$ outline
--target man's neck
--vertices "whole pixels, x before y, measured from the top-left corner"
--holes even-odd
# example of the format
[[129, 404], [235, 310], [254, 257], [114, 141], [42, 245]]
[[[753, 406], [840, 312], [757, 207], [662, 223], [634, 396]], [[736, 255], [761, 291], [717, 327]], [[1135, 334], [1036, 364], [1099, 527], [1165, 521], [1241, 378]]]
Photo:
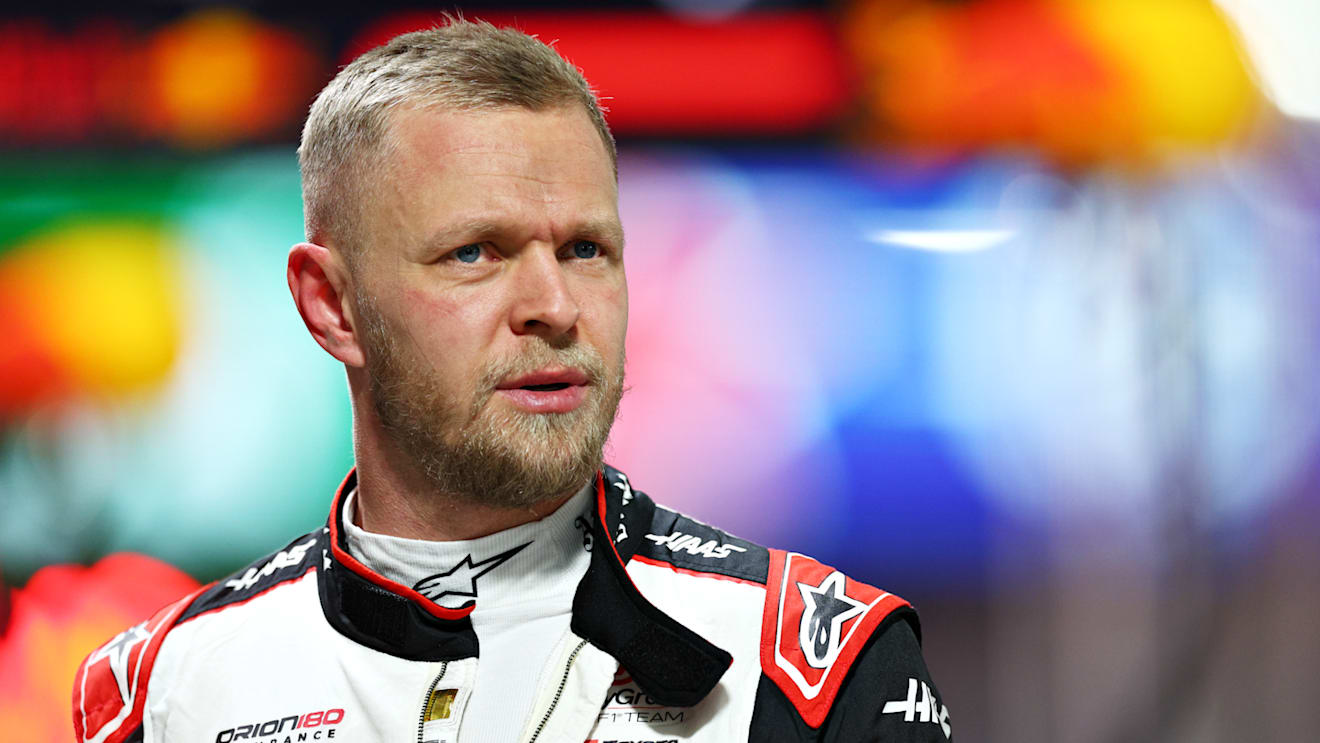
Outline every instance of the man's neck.
[[368, 532], [406, 538], [433, 541], [452, 541], [478, 538], [543, 518], [553, 512], [574, 494], [570, 493], [554, 497], [525, 508], [497, 508], [476, 503], [464, 498], [437, 493], [433, 490], [415, 491], [399, 485], [360, 464], [358, 468], [358, 492], [355, 523]]
[[369, 532], [390, 536], [433, 541], [454, 541], [478, 538], [543, 518], [553, 512], [576, 493], [585, 482], [568, 491], [524, 508], [493, 507], [460, 495], [438, 491], [435, 482], [424, 474], [408, 456], [393, 445], [365, 391], [368, 387], [363, 370], [349, 368], [350, 392], [353, 410], [353, 447], [357, 473], [356, 525]]
[[496, 507], [482, 504], [461, 496], [436, 491], [435, 483], [400, 460], [403, 455], [389, 452], [369, 442], [375, 437], [355, 436], [354, 448], [357, 465], [358, 494], [355, 523], [366, 531], [392, 536], [433, 541], [453, 541], [477, 538], [543, 518], [553, 512], [574, 494], [577, 489], [522, 508]]

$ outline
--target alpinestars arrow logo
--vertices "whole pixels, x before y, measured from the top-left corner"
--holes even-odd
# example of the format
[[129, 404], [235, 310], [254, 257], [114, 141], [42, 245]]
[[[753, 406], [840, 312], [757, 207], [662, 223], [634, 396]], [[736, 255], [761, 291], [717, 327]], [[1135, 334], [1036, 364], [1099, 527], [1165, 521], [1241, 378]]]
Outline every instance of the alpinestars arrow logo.
[[87, 658], [88, 667], [103, 659], [107, 659], [122, 701], [125, 706], [132, 704], [131, 686], [132, 682], [129, 671], [129, 664], [131, 653], [136, 646], [150, 639], [151, 635], [146, 629], [146, 621], [122, 632]]
[[[529, 542], [475, 563], [471, 555], [467, 555], [456, 565], [447, 571], [426, 577], [416, 583], [414, 589], [430, 600], [439, 603], [447, 597], [455, 596], [464, 599], [460, 606], [464, 606], [477, 597], [477, 580], [506, 562], [532, 543]], [[452, 600], [443, 604], [450, 607]]]
[[840, 649], [843, 623], [864, 612], [867, 605], [853, 599], [844, 592], [845, 575], [835, 570], [817, 586], [797, 581], [796, 586], [801, 594], [805, 608], [799, 626], [799, 644], [810, 667], [821, 669], [828, 668], [837, 656]]

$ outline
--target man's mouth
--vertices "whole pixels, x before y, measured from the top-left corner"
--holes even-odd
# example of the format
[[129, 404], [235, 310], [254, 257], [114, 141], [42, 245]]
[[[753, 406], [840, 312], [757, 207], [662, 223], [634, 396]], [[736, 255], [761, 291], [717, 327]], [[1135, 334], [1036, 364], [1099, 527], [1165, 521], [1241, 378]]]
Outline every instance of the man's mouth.
[[586, 385], [589, 381], [589, 376], [584, 372], [578, 369], [569, 367], [552, 367], [539, 370], [508, 379], [497, 385], [497, 389], [505, 390], [510, 389], [525, 389], [535, 391], [553, 391], [565, 389], [571, 386]]
[[574, 410], [583, 402], [590, 379], [586, 373], [578, 369], [558, 367], [544, 369], [509, 379], [497, 385], [496, 391], [499, 396], [514, 406], [527, 412], [540, 413], [565, 413]]

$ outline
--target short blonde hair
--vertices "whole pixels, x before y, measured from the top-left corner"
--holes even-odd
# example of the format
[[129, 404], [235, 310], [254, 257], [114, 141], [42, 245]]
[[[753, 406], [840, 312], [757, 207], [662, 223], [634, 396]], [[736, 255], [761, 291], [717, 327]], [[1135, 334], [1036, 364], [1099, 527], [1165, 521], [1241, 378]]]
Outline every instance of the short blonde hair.
[[519, 107], [535, 111], [580, 104], [599, 133], [617, 174], [617, 151], [597, 98], [580, 71], [550, 47], [526, 33], [481, 22], [450, 18], [444, 26], [400, 35], [356, 58], [335, 76], [313, 102], [302, 133], [299, 155], [306, 234], [309, 240], [324, 241], [329, 236], [353, 264], [363, 248], [356, 229], [363, 216], [363, 203], [370, 193], [367, 162], [378, 162], [388, 149], [386, 138], [391, 110], [403, 104], [435, 105], [453, 110], [475, 110]]

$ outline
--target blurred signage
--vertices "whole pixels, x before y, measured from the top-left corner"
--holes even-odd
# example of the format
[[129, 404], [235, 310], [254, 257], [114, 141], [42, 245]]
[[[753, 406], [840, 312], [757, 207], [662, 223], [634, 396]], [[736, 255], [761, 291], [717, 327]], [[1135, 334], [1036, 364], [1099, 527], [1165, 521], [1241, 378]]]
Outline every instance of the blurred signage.
[[1208, 0], [975, 0], [953, 3], [930, 0], [856, 0], [841, 27], [863, 82], [864, 138], [902, 147], [960, 151], [1029, 147], [1065, 164], [1087, 166], [1100, 161], [1144, 162], [1173, 150], [1217, 147], [1248, 130], [1261, 101], [1231, 24]]
[[[821, 136], [844, 129], [856, 141], [960, 153], [995, 148], [1031, 148], [1063, 163], [1085, 166], [1111, 160], [1143, 162], [1177, 149], [1218, 147], [1248, 130], [1262, 103], [1232, 26], [1210, 1], [1089, 0], [855, 0], [834, 19], [820, 10], [764, 10], [700, 19], [653, 10], [552, 10], [476, 13], [469, 16], [521, 29], [552, 44], [582, 70], [601, 96], [615, 134], [670, 137]], [[296, 139], [303, 111], [337, 66], [397, 34], [445, 23], [440, 11], [348, 10], [279, 24], [236, 9], [211, 8], [145, 30], [105, 17], [60, 26], [37, 20], [0, 22], [0, 139], [10, 144], [157, 143], [190, 149]]]
[[320, 78], [323, 64], [304, 38], [239, 11], [221, 9], [200, 12], [144, 33], [119, 20], [91, 19], [68, 30], [58, 30], [40, 19], [0, 22], [0, 135], [5, 144], [105, 142], [159, 142], [189, 148], [208, 147], [287, 136], [295, 130]]
[[[550, 43], [567, 59], [578, 66], [601, 98], [615, 134], [669, 135], [814, 134], [834, 123], [853, 96], [848, 63], [831, 23], [823, 13], [808, 11], [761, 11], [702, 21], [651, 11], [613, 12], [544, 12], [473, 15], [499, 26], [515, 27]], [[433, 27], [444, 19], [436, 13], [402, 13], [388, 16], [366, 27], [346, 48], [341, 64], [401, 33]]]
[[[192, 149], [266, 141], [293, 141], [311, 98], [335, 70], [319, 36], [346, 26], [354, 30], [338, 48], [340, 64], [400, 33], [444, 23], [441, 13], [401, 12], [344, 23], [344, 19], [314, 19], [311, 32], [294, 31], [237, 9], [208, 9], [144, 31], [122, 20], [93, 17], [66, 28], [41, 20], [0, 21], [0, 142], [8, 145], [92, 143], [157, 143]], [[475, 15], [499, 25], [517, 27], [548, 41], [583, 70], [602, 97], [613, 129], [620, 135], [793, 135], [818, 133], [828, 128], [847, 107], [852, 88], [847, 63], [830, 23], [822, 13], [807, 11], [746, 13], [703, 23], [654, 11], [599, 12], [565, 11]]]

